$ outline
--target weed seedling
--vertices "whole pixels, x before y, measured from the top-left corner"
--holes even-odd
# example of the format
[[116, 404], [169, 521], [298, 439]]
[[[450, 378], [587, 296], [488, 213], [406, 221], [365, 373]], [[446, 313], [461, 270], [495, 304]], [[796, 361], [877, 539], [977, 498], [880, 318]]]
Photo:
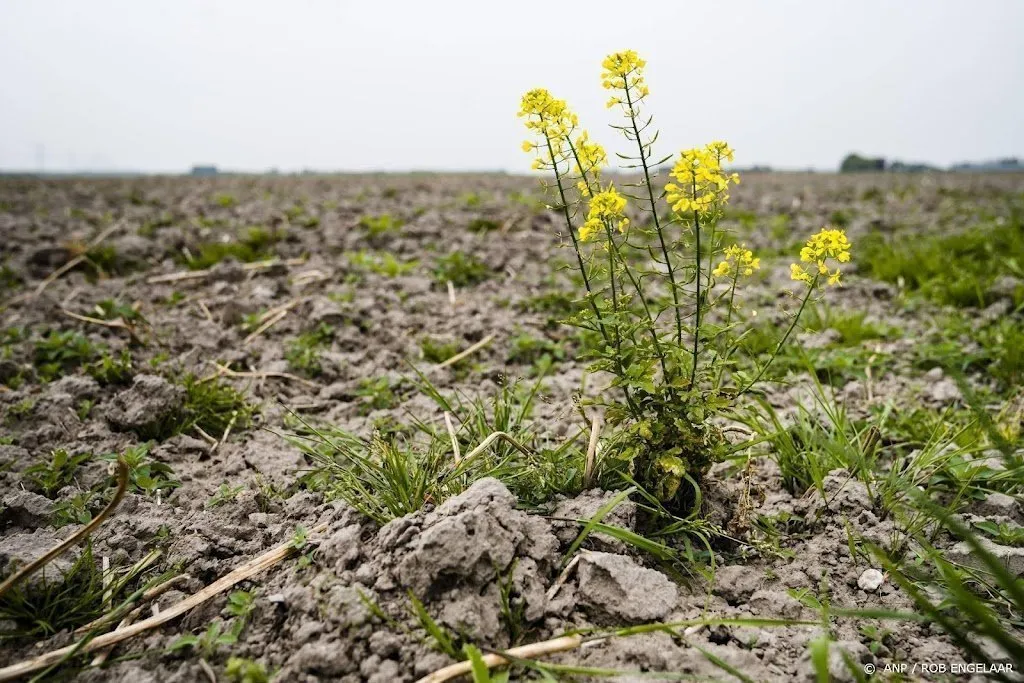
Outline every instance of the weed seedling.
[[360, 227], [366, 230], [369, 237], [374, 238], [389, 234], [395, 234], [400, 232], [403, 225], [403, 222], [389, 214], [382, 214], [378, 216], [363, 216], [359, 222]]
[[52, 452], [50, 463], [42, 462], [36, 463], [25, 470], [25, 476], [44, 496], [53, 499], [60, 490], [74, 483], [76, 475], [80, 467], [92, 460], [92, 454], [84, 453], [73, 456], [63, 449], [57, 449]]
[[271, 677], [266, 668], [262, 663], [253, 660], [237, 657], [230, 657], [225, 665], [224, 674], [226, 679], [232, 683], [270, 683]]
[[469, 287], [480, 283], [490, 278], [491, 274], [490, 268], [476, 257], [460, 251], [455, 251], [438, 258], [434, 272], [435, 278], [441, 285], [451, 281], [456, 287]]
[[[149, 497], [154, 497], [159, 492], [167, 492], [180, 486], [180, 482], [173, 479], [174, 473], [171, 467], [152, 458], [149, 453], [151, 446], [150, 442], [129, 448], [121, 455], [129, 468], [129, 490], [142, 493]], [[102, 458], [109, 462], [116, 462], [119, 454], [108, 454]]]
[[214, 495], [207, 501], [205, 507], [210, 508], [215, 508], [235, 500], [240, 493], [245, 489], [244, 485], [231, 486], [226, 483], [222, 483], [218, 488]]
[[93, 360], [99, 353], [95, 345], [79, 332], [50, 330], [34, 344], [34, 362], [40, 379], [45, 382], [54, 380]]
[[128, 350], [122, 350], [119, 354], [114, 355], [108, 351], [104, 350], [98, 359], [85, 367], [85, 371], [99, 383], [104, 386], [115, 385], [126, 385], [130, 384], [134, 375], [131, 355]]
[[320, 323], [317, 327], [300, 335], [288, 343], [285, 352], [285, 357], [292, 369], [302, 374], [312, 377], [319, 376], [322, 372], [320, 357], [321, 351], [330, 344], [334, 334], [334, 328], [325, 323]]
[[386, 376], [381, 376], [376, 378], [369, 378], [362, 380], [356, 389], [355, 395], [363, 399], [359, 406], [359, 413], [365, 415], [375, 410], [387, 410], [397, 405], [398, 401], [394, 391], [395, 387], [390, 378]]
[[444, 362], [456, 355], [460, 350], [459, 346], [457, 342], [445, 342], [439, 341], [431, 337], [424, 337], [420, 342], [420, 348], [422, 352], [424, 360], [430, 363], [436, 364]]

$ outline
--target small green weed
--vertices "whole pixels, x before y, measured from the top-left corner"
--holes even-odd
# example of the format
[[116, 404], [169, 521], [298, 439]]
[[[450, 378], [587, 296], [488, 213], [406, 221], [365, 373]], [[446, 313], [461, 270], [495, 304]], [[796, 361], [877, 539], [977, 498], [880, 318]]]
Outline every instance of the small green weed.
[[442, 284], [450, 282], [457, 287], [469, 287], [480, 283], [490, 278], [492, 274], [490, 268], [476, 257], [460, 251], [455, 251], [438, 258], [434, 273], [435, 279]]
[[93, 454], [85, 453], [72, 456], [65, 449], [58, 449], [51, 452], [51, 461], [36, 463], [25, 470], [25, 476], [38, 491], [52, 500], [60, 490], [74, 483], [76, 475], [80, 467], [92, 460]]
[[186, 391], [185, 404], [178, 410], [135, 431], [142, 439], [160, 441], [197, 428], [217, 439], [229, 428], [243, 430], [249, 427], [256, 408], [247, 402], [244, 394], [221, 379], [202, 380], [191, 374], [186, 374], [177, 381]]
[[362, 250], [357, 252], [350, 252], [347, 256], [350, 266], [356, 269], [369, 271], [387, 277], [397, 277], [412, 272], [419, 265], [417, 260], [402, 261], [389, 252], [374, 252]]
[[86, 372], [100, 384], [104, 386], [115, 385], [126, 385], [130, 384], [134, 375], [131, 355], [128, 350], [123, 350], [115, 356], [109, 350], [104, 350], [98, 359], [85, 367]]
[[[180, 486], [180, 482], [173, 479], [174, 475], [173, 469], [168, 465], [154, 459], [150, 454], [151, 444], [145, 443], [126, 449], [122, 456], [129, 468], [129, 490], [142, 493], [149, 497], [154, 497], [158, 492], [164, 493]], [[109, 462], [117, 462], [119, 454], [108, 454], [102, 458]]]
[[48, 382], [58, 378], [95, 359], [99, 353], [97, 346], [80, 333], [73, 331], [50, 330], [35, 343], [33, 360], [41, 381]]
[[380, 376], [375, 378], [367, 378], [361, 381], [356, 389], [355, 394], [362, 399], [359, 408], [359, 413], [365, 415], [375, 410], [385, 410], [395, 407], [398, 403], [398, 398], [395, 393], [396, 385], [388, 376]]
[[502, 224], [495, 220], [484, 218], [476, 218], [471, 221], [467, 227], [467, 229], [471, 232], [479, 234], [486, 234], [501, 229]]
[[359, 222], [360, 227], [366, 230], [369, 237], [375, 238], [386, 235], [399, 233], [404, 224], [402, 220], [394, 217], [390, 214], [382, 214], [377, 216], [363, 216]]
[[428, 336], [420, 340], [420, 347], [424, 360], [430, 363], [436, 364], [444, 362], [458, 354], [460, 350], [458, 343], [454, 341], [446, 342], [437, 340]]
[[205, 508], [215, 508], [235, 500], [240, 493], [245, 489], [244, 485], [231, 486], [226, 483], [222, 483], [212, 497], [206, 503]]
[[285, 350], [285, 356], [290, 368], [302, 374], [312, 377], [320, 375], [323, 369], [321, 363], [320, 356], [323, 349], [329, 345], [334, 335], [333, 327], [325, 323], [320, 323], [317, 327], [300, 335], [289, 342]]
[[238, 205], [238, 202], [234, 195], [227, 193], [219, 193], [213, 196], [213, 203], [222, 208], [232, 208]]
[[270, 683], [271, 679], [271, 675], [263, 664], [257, 661], [238, 657], [230, 657], [225, 665], [224, 674], [225, 678], [232, 683]]
[[[47, 637], [64, 630], [80, 627], [103, 615], [109, 608], [107, 603], [116, 604], [139, 583], [138, 579], [145, 568], [144, 562], [125, 570], [112, 569], [105, 575], [93, 555], [91, 542], [87, 541], [84, 548], [66, 572], [58, 579], [45, 578], [41, 581], [22, 582], [17, 584], [0, 598], [0, 640]], [[105, 599], [106, 594], [112, 601]]]

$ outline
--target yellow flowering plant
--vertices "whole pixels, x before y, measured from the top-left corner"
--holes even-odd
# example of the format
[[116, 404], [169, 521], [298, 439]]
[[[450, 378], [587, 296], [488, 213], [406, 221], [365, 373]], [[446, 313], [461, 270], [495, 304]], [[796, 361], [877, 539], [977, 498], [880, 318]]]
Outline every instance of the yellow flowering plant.
[[[712, 417], [727, 412], [737, 399], [760, 381], [795, 327], [810, 297], [824, 285], [839, 284], [840, 264], [850, 260], [850, 244], [841, 230], [826, 229], [809, 239], [791, 273], [806, 289], [800, 306], [767, 363], [749, 374], [733, 358], [743, 339], [733, 321], [741, 282], [759, 272], [762, 261], [742, 243], [726, 246], [725, 233], [718, 224], [738, 175], [725, 167], [734, 160], [734, 149], [721, 140], [658, 159], [653, 150], [658, 134], [644, 110], [650, 94], [644, 72], [646, 62], [633, 50], [610, 54], [602, 63], [601, 84], [612, 93], [607, 106], [620, 112], [622, 121], [611, 126], [625, 138], [630, 149], [617, 154], [624, 174], [616, 184], [603, 179], [609, 155], [584, 131], [568, 105], [541, 88], [524, 94], [519, 113], [534, 136], [522, 149], [535, 155], [534, 168], [550, 172], [554, 181], [548, 186], [562, 215], [585, 290], [583, 305], [569, 323], [596, 333], [600, 341], [589, 353], [593, 370], [611, 372], [619, 400], [601, 400], [614, 433], [602, 461], [602, 473], [611, 478], [626, 477], [677, 508], [686, 508], [699, 498], [699, 482], [713, 464], [731, 449]], [[670, 182], [658, 187], [656, 169], [671, 161]]]

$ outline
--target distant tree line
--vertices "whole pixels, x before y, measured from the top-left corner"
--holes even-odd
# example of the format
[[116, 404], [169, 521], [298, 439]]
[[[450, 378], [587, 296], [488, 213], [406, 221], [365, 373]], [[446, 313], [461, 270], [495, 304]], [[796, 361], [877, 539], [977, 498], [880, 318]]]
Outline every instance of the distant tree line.
[[[920, 172], [936, 172], [945, 170], [937, 166], [921, 163], [909, 163], [897, 160], [889, 162], [883, 157], [868, 157], [857, 154], [848, 154], [840, 164], [840, 172], [879, 172], [884, 171], [909, 173]], [[1019, 158], [1012, 157], [992, 161], [978, 162], [966, 162], [953, 165], [948, 170], [962, 172], [966, 171], [983, 172], [1006, 171], [1024, 171], [1024, 165]]]

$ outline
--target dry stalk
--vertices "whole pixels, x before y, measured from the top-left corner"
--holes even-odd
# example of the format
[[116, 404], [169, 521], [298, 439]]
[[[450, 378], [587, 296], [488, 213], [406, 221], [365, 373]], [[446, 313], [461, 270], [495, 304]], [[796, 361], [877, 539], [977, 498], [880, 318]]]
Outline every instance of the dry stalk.
[[452, 445], [455, 467], [460, 464], [462, 459], [459, 445], [457, 435], [452, 422], [451, 415], [447, 410], [443, 413], [445, 423]]
[[[511, 657], [521, 659], [531, 659], [547, 655], [579, 648], [584, 642], [583, 636], [577, 635], [570, 635], [508, 649], [507, 654]], [[444, 667], [420, 679], [416, 683], [440, 683], [472, 672], [472, 664], [468, 661], [464, 661]], [[507, 659], [498, 654], [491, 653], [482, 656], [482, 660], [488, 669], [510, 663]]]
[[13, 574], [0, 584], [0, 596], [4, 595], [14, 586], [22, 580], [26, 579], [54, 559], [87, 537], [107, 519], [121, 503], [127, 489], [128, 481], [128, 466], [120, 456], [117, 461], [117, 489], [113, 498], [93, 520], [52, 549]]
[[440, 363], [429, 369], [433, 370], [439, 370], [450, 366], [458, 362], [488, 345], [494, 338], [495, 334], [489, 334], [478, 342], [469, 347], [463, 351]]
[[[83, 654], [104, 649], [162, 625], [184, 614], [219, 594], [286, 559], [298, 552], [290, 539], [242, 565], [203, 589], [154, 616], [142, 621], [99, 636], [82, 645], [76, 643], [19, 663], [0, 669], [0, 682], [13, 680], [32, 672], [40, 670], [59, 662], [67, 655], [76, 651]], [[322, 533], [327, 527], [326, 523], [313, 528], [313, 533]]]
[[224, 431], [222, 437], [209, 449], [211, 454], [216, 451], [221, 444], [226, 441], [237, 419], [238, 412], [237, 410], [232, 412], [231, 418]]
[[74, 319], [88, 323], [115, 329], [123, 329], [128, 333], [133, 343], [145, 345], [135, 332], [134, 326], [126, 322], [122, 317], [115, 320], [106, 320], [83, 315], [75, 313], [66, 309], [62, 309], [62, 313]]
[[269, 311], [262, 316], [262, 324], [243, 340], [243, 345], [247, 345], [271, 327], [284, 318], [291, 309], [301, 303], [302, 299], [296, 299]]
[[50, 284], [58, 279], [62, 276], [87, 260], [85, 252], [96, 247], [121, 227], [122, 221], [117, 221], [106, 228], [87, 244], [84, 252], [74, 257], [52, 273], [39, 284], [32, 295], [33, 298], [38, 297]]
[[[145, 604], [162, 594], [171, 588], [190, 578], [188, 574], [179, 574], [147, 590], [133, 603], [137, 606], [130, 610], [129, 615], [133, 622], [141, 613]], [[89, 623], [78, 628], [73, 632], [75, 636], [81, 636], [114, 620], [124, 612], [125, 606], [120, 609], [103, 615]]]
[[589, 488], [592, 484], [592, 481], [595, 469], [596, 453], [601, 429], [602, 425], [599, 417], [595, 415], [592, 419], [591, 432], [586, 457], [584, 479], [584, 486]]
[[198, 425], [194, 426], [195, 431], [199, 434], [202, 439], [212, 446], [216, 445], [217, 441], [215, 438], [210, 435]]
[[237, 378], [251, 378], [255, 379], [274, 378], [279, 378], [297, 382], [304, 384], [312, 388], [321, 388], [319, 384], [290, 373], [270, 371], [236, 371], [219, 364], [215, 361], [210, 361], [214, 366], [218, 368], [217, 372], [200, 380], [204, 382], [220, 377], [225, 376]]
[[587, 555], [588, 551], [582, 550], [572, 558], [557, 578], [549, 590], [546, 595], [548, 602], [553, 600], [561, 588], [566, 582], [577, 565], [581, 556]]
[[[214, 272], [213, 268], [195, 270], [193, 271], [179, 271], [167, 274], [152, 276], [146, 279], [147, 284], [169, 283], [197, 279], [202, 279], [210, 275]], [[247, 272], [252, 272], [269, 268], [282, 264], [289, 266], [301, 265], [306, 262], [304, 258], [298, 258], [283, 260], [274, 258], [264, 261], [243, 264], [242, 269]]]
[[500, 439], [508, 443], [528, 457], [533, 455], [530, 451], [505, 432], [497, 431], [490, 435], [482, 442], [462, 459], [462, 464], [468, 462], [483, 452], [495, 441]]

